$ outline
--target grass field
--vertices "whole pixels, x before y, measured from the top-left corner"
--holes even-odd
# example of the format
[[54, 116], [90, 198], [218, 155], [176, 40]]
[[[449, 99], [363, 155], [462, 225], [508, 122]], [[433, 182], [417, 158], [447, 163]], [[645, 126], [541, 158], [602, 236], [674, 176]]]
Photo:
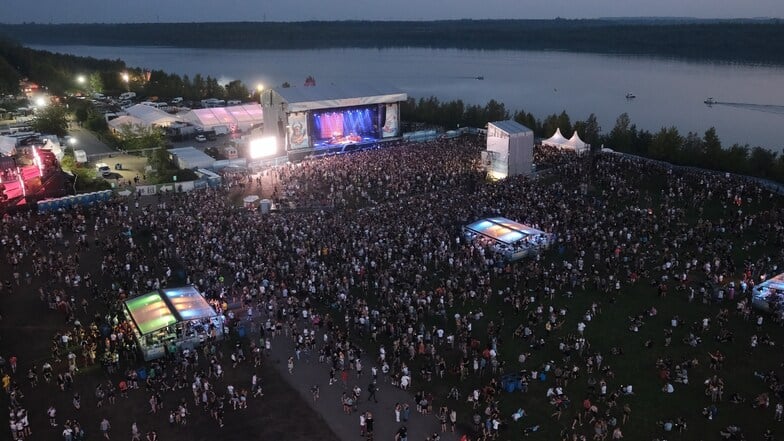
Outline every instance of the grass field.
[[[570, 431], [572, 418], [583, 411], [581, 402], [589, 395], [588, 378], [605, 379], [610, 393], [624, 385], [633, 384], [635, 395], [619, 397], [617, 406], [609, 412], [621, 422], [624, 403], [632, 408], [631, 420], [622, 426], [625, 439], [638, 440], [664, 439], [689, 440], [721, 439], [719, 431], [732, 424], [741, 426], [747, 439], [762, 440], [765, 429], [784, 434], [781, 423], [774, 421], [775, 398], [765, 383], [753, 373], [779, 370], [784, 359], [777, 344], [784, 343], [784, 330], [767, 315], [762, 331], [755, 328], [756, 311], [747, 322], [736, 311], [737, 296], [734, 302], [703, 302], [699, 292], [690, 303], [686, 291], [676, 292], [671, 282], [667, 297], [660, 297], [654, 282], [662, 273], [651, 267], [651, 272], [632, 284], [626, 282], [617, 296], [592, 289], [576, 290], [571, 298], [560, 292], [550, 301], [540, 292], [530, 292], [544, 305], [569, 310], [560, 327], [552, 331], [541, 349], [532, 349], [528, 341], [514, 338], [513, 333], [528, 311], [518, 314], [496, 295], [488, 302], [467, 302], [460, 310], [483, 310], [484, 318], [474, 323], [474, 335], [486, 336], [487, 323], [501, 324], [499, 339], [500, 358], [505, 362], [505, 374], [521, 369], [516, 357], [522, 352], [530, 353], [524, 369], [537, 370], [550, 360], [563, 367], [564, 355], [558, 350], [558, 341], [577, 334], [577, 324], [593, 302], [599, 303], [601, 311], [586, 327], [585, 336], [591, 346], [584, 354], [602, 353], [605, 366], [611, 366], [615, 378], [585, 372], [584, 358], [573, 352], [570, 360], [581, 368], [581, 374], [564, 388], [571, 402], [558, 420], [551, 416], [555, 410], [545, 395], [548, 388], [553, 387], [552, 372], [546, 382], [531, 382], [527, 393], [501, 391], [498, 396], [501, 415], [508, 424], [499, 439], [519, 439], [524, 428], [539, 425], [540, 431], [526, 435], [533, 439], [560, 439], [561, 434], [581, 433], [593, 438], [593, 427], [585, 423]], [[638, 200], [647, 201], [657, 215], [665, 204], [682, 211], [679, 228], [662, 226], [660, 237], [651, 237], [650, 261], [660, 265], [654, 256], [667, 246], [666, 233], [700, 227], [698, 218], [716, 223], [733, 221], [738, 208], [726, 202], [720, 192], [699, 202], [687, 196], [668, 197], [664, 194], [675, 178], [660, 170], [630, 178], [640, 189]], [[738, 282], [745, 259], [755, 260], [766, 254], [778, 257], [777, 240], [755, 225], [739, 235], [722, 233], [718, 230], [708, 233], [709, 242], [700, 244], [723, 254], [732, 245], [730, 253], [736, 269], [733, 280]], [[415, 389], [436, 390], [441, 400], [436, 405], [457, 406], [462, 422], [468, 422], [474, 410], [465, 401], [465, 395], [474, 389], [486, 386], [493, 376], [488, 369], [482, 377], [470, 374], [462, 382], [456, 374], [448, 374], [445, 380], [423, 385], [419, 383]], [[696, 359], [700, 364], [689, 370], [689, 384], [671, 383], [676, 387], [673, 394], [664, 393], [656, 364], [658, 359], [679, 361]], [[724, 381], [725, 387], [717, 418], [708, 420], [701, 411], [712, 404], [703, 382], [716, 374]], [[781, 205], [781, 198], [747, 201], [743, 206], [744, 214], [761, 213]], [[729, 309], [730, 317], [725, 327], [734, 333], [734, 342], [721, 344], [716, 337], [721, 329], [715, 317], [724, 308]], [[542, 257], [545, 265], [571, 259], [577, 250], [566, 243], [563, 250], [552, 250]], [[688, 425], [684, 433], [664, 433], [660, 422], [684, 417]], [[764, 391], [771, 394], [771, 407], [765, 410], [752, 408], [753, 398]], [[726, 357], [720, 371], [710, 369], [708, 353], [719, 349]], [[748, 342], [753, 334], [770, 336], [777, 345], [761, 345], [752, 350]], [[598, 177], [587, 197], [606, 198], [608, 189]], [[446, 400], [446, 393], [456, 384], [463, 394], [460, 404]], [[629, 317], [645, 316], [638, 333], [629, 330]], [[682, 255], [697, 254], [697, 243], [686, 242], [678, 251]], [[694, 348], [682, 341], [694, 330], [703, 342]], [[704, 280], [699, 271], [691, 271], [690, 285], [698, 288]], [[737, 391], [747, 400], [744, 404], [729, 404], [729, 397]], [[522, 407], [528, 416], [512, 423], [511, 413]], [[606, 211], [622, 209], [623, 200], [614, 202], [610, 196]], [[664, 344], [664, 329], [672, 329], [672, 344], [666, 348]], [[508, 285], [502, 276], [494, 279], [494, 289], [503, 289]], [[447, 359], [454, 363], [459, 359], [459, 351], [446, 351]], [[670, 320], [677, 315], [681, 321], [677, 328], [671, 328]], [[703, 318], [710, 318], [710, 329], [702, 331]], [[445, 319], [447, 332], [454, 331], [454, 322]], [[612, 347], [622, 348], [623, 355], [611, 355]], [[659, 313], [653, 318], [646, 314], [654, 306]], [[544, 334], [542, 323], [534, 332], [538, 336]], [[430, 325], [441, 324], [440, 319], [430, 319]], [[604, 413], [607, 404], [599, 403], [600, 412]], [[476, 409], [482, 414], [485, 404]], [[524, 261], [513, 265], [531, 265]], [[593, 263], [586, 257], [586, 267]]]

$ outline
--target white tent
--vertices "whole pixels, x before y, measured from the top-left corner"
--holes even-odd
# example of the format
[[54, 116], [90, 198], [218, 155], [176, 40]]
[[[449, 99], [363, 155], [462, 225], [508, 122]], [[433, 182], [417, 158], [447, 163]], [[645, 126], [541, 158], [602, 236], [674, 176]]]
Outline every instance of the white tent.
[[590, 146], [580, 139], [580, 138], [576, 130], [572, 137], [568, 141], [569, 145], [575, 152], [579, 153], [583, 153], [588, 151]]
[[17, 142], [16, 138], [4, 136], [0, 136], [0, 155], [13, 156], [16, 154], [16, 142]]
[[165, 127], [181, 119], [176, 116], [172, 115], [159, 109], [146, 105], [138, 104], [125, 109], [125, 112], [129, 115], [140, 120], [142, 125], [147, 127], [156, 126]]
[[569, 140], [564, 137], [561, 133], [559, 128], [557, 128], [553, 136], [549, 138], [541, 141], [543, 145], [548, 145], [556, 147], [564, 147], [569, 144]]
[[109, 127], [116, 132], [119, 132], [123, 126], [128, 126], [135, 132], [138, 127], [144, 127], [144, 122], [140, 119], [133, 116], [128, 115], [124, 115], [113, 119], [108, 122]]
[[182, 119], [205, 131], [214, 130], [220, 127], [224, 127], [229, 130], [237, 130], [243, 132], [247, 131], [256, 126], [260, 126], [264, 122], [262, 106], [254, 103], [227, 107], [219, 107], [199, 109], [195, 109], [183, 114]]
[[579, 153], [583, 153], [588, 151], [589, 145], [582, 141], [576, 131], [574, 133], [571, 139], [566, 139], [561, 133], [559, 127], [553, 136], [542, 141], [542, 145], [547, 145], [560, 148], [558, 149], [573, 151]]

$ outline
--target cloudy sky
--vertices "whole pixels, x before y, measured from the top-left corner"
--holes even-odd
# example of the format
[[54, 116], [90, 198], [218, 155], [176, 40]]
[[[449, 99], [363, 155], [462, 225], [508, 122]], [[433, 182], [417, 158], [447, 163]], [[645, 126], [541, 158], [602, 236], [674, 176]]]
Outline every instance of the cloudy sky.
[[0, 22], [9, 23], [32, 22], [45, 23], [104, 22], [158, 22], [227, 21], [261, 21], [338, 20], [344, 19], [407, 20], [478, 18], [590, 18], [616, 16], [661, 16], [719, 18], [754, 17], [784, 17], [784, 0], [370, 0], [0, 0]]

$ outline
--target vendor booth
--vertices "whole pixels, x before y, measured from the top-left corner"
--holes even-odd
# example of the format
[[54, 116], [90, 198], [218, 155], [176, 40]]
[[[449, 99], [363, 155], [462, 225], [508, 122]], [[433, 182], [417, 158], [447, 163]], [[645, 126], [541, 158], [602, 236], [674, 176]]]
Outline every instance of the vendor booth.
[[133, 324], [135, 336], [145, 361], [163, 357], [167, 352], [174, 353], [184, 349], [192, 349], [208, 339], [221, 339], [223, 332], [223, 317], [217, 313], [201, 294], [192, 286], [175, 288], [165, 288], [126, 300], [124, 311], [127, 320]]
[[528, 255], [535, 254], [549, 247], [553, 241], [553, 235], [537, 229], [524, 225], [503, 217], [496, 217], [479, 220], [464, 227], [464, 233], [467, 239], [475, 243], [490, 247], [510, 261], [518, 260]]
[[781, 310], [784, 305], [784, 272], [755, 286], [752, 293], [752, 305], [756, 308], [763, 311], [777, 313]]

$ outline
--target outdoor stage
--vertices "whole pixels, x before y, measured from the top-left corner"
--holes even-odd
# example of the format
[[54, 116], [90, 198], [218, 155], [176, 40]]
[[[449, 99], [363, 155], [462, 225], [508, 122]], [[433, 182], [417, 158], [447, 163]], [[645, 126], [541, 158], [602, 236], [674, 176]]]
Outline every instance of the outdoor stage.
[[344, 87], [329, 85], [282, 88], [266, 90], [261, 98], [265, 122], [265, 135], [274, 135], [277, 140], [279, 153], [285, 151], [290, 157], [315, 154], [338, 153], [356, 150], [382, 142], [397, 139], [401, 136], [400, 119], [400, 103], [407, 99], [407, 95], [391, 87], [380, 88], [375, 85], [354, 84]]

